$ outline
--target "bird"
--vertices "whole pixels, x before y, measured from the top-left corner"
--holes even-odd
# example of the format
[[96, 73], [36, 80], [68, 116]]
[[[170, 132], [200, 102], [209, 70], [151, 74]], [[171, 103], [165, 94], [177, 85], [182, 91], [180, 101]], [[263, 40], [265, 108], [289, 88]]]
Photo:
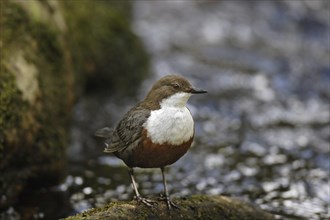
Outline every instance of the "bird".
[[179, 159], [187, 152], [191, 145], [194, 137], [194, 121], [190, 111], [186, 105], [189, 98], [194, 94], [200, 94], [207, 93], [207, 91], [194, 88], [190, 82], [185, 78], [179, 75], [166, 75], [155, 82], [151, 89], [147, 94], [145, 98], [128, 111], [114, 128], [105, 127], [100, 129], [95, 132], [95, 136], [105, 139], [104, 142], [105, 146], [104, 153], [112, 153], [126, 164], [135, 194], [135, 199], [149, 207], [153, 207], [154, 201], [141, 196], [137, 188], [136, 182], [134, 178], [134, 168], [160, 168], [162, 175], [164, 194], [159, 198], [165, 201], [169, 210], [173, 207], [178, 208], [176, 204], [171, 201], [168, 191], [165, 174], [165, 167], [174, 163]]

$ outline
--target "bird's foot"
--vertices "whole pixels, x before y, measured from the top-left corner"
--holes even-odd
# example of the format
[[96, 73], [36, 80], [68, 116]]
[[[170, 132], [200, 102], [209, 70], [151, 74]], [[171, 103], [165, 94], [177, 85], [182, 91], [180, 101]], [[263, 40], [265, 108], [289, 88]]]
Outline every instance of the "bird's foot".
[[178, 207], [174, 202], [172, 202], [168, 195], [165, 195], [161, 194], [159, 200], [164, 201], [165, 201], [169, 210], [171, 210], [173, 206], [173, 208], [175, 208], [180, 209], [179, 205]]
[[147, 206], [152, 208], [156, 202], [152, 200], [150, 200], [146, 198], [144, 198], [140, 196], [135, 196], [134, 199], [137, 200], [137, 201], [142, 203]]

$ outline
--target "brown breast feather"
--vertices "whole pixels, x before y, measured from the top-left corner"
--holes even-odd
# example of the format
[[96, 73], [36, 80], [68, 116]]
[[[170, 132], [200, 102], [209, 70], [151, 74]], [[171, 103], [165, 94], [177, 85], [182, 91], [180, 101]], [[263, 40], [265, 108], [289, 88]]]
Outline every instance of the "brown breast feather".
[[171, 164], [175, 162], [185, 154], [190, 147], [193, 140], [193, 137], [189, 140], [179, 145], [173, 145], [165, 143], [163, 144], [156, 144], [151, 141], [147, 134], [147, 130], [143, 128], [142, 135], [142, 139], [139, 145], [132, 150], [132, 154], [129, 161], [125, 161], [127, 165], [132, 167], [151, 168], [157, 168], [166, 166]]

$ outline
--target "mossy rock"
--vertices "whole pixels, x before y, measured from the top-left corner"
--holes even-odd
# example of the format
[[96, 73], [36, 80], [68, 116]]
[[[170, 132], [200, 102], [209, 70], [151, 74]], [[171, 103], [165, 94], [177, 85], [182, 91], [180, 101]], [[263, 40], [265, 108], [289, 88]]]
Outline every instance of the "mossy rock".
[[73, 97], [72, 82], [68, 80], [71, 73], [66, 65], [61, 43], [58, 37], [59, 30], [54, 26], [34, 20], [18, 3], [3, 2], [1, 12], [1, 25], [2, 29], [1, 40], [2, 59], [0, 65], [0, 135], [1, 139], [0, 144], [1, 195], [3, 195], [1, 205], [12, 202], [20, 191], [27, 185], [27, 181], [31, 182], [33, 186], [58, 183], [63, 178], [65, 167], [65, 150], [68, 138], [68, 128]]
[[202, 219], [205, 220], [250, 220], [275, 220], [274, 216], [258, 208], [244, 202], [232, 198], [221, 196], [194, 195], [189, 197], [175, 199], [173, 200], [179, 207], [179, 209], [175, 208], [169, 210], [163, 201], [155, 201], [154, 207], [151, 208], [135, 201], [126, 202], [122, 201], [118, 202], [113, 202], [103, 207], [91, 209], [77, 215], [66, 218], [66, 220], [75, 220], [104, 219], [111, 219], [115, 220], [126, 219], [138, 219], [144, 220], [148, 219], [167, 220], [179, 220], [177, 219], [192, 220]]
[[129, 1], [91, 1], [82, 0], [78, 1], [65, 1], [61, 2], [63, 6], [65, 16], [70, 34], [68, 38], [69, 44], [72, 52], [72, 56], [77, 73], [87, 77], [83, 78], [87, 84], [88, 91], [101, 89], [111, 91], [112, 93], [130, 95], [134, 93], [139, 86], [141, 81], [149, 75], [149, 60], [142, 43], [138, 37], [131, 31], [129, 16], [123, 16], [123, 11], [130, 11], [130, 7]]
[[[116, 85], [112, 88], [121, 91], [131, 91], [135, 88], [130, 83], [124, 84], [122, 77], [126, 77], [130, 80], [135, 80], [136, 88], [141, 80], [147, 75], [147, 57], [142, 45], [130, 29], [129, 20], [126, 15], [130, 9], [126, 9], [127, 0], [121, 5], [108, 3], [101, 1], [79, 1], [79, 6], [71, 1], [42, 1], [31, 0], [27, 1], [1, 1], [0, 25], [1, 29], [0, 42], [1, 55], [0, 68], [0, 191], [1, 198], [0, 207], [4, 207], [13, 203], [21, 191], [28, 187], [43, 187], [60, 183], [66, 175], [66, 149], [68, 145], [71, 110], [78, 91], [82, 91], [86, 82], [96, 76], [95, 81], [101, 80], [107, 85]], [[111, 58], [120, 55], [122, 63], [113, 59], [103, 59], [106, 55]], [[95, 36], [90, 28], [94, 28], [100, 24], [106, 31], [99, 27]], [[92, 71], [84, 65], [89, 63], [88, 59], [91, 59]], [[91, 17], [91, 8], [95, 9], [96, 16]], [[86, 20], [86, 28], [81, 28]], [[105, 77], [99, 79], [99, 73]], [[108, 19], [112, 16], [118, 20]], [[110, 66], [111, 71], [105, 71]], [[126, 39], [122, 43], [119, 39]], [[131, 41], [125, 44], [126, 40]]]

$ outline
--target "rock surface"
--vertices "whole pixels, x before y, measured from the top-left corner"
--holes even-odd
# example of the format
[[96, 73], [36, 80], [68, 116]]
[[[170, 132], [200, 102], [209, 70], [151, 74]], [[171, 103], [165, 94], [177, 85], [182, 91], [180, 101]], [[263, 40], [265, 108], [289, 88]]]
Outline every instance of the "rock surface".
[[223, 196], [194, 195], [189, 197], [176, 199], [172, 200], [181, 208], [177, 209], [168, 210], [164, 201], [157, 201], [154, 208], [150, 208], [142, 204], [138, 204], [136, 201], [124, 202], [126, 201], [113, 202], [105, 206], [106, 207], [92, 209], [74, 216], [66, 218], [67, 220], [84, 219], [157, 219], [166, 220], [171, 219], [175, 220], [180, 219], [190, 220], [197, 219], [218, 219], [235, 220], [233, 219], [242, 220], [271, 220], [275, 219], [272, 215], [258, 208], [235, 199]]

